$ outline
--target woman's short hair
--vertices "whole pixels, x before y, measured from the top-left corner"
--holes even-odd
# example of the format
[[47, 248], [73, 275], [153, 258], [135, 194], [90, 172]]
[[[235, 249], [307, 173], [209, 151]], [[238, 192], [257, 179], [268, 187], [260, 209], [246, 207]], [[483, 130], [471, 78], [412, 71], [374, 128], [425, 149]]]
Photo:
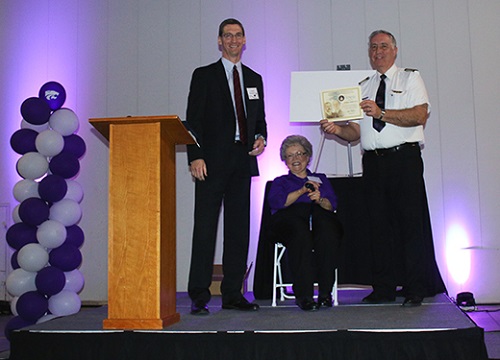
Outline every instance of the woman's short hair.
[[303, 136], [299, 135], [291, 135], [286, 137], [283, 141], [281, 145], [280, 152], [280, 156], [282, 161], [286, 161], [286, 150], [291, 146], [296, 145], [300, 145], [304, 148], [305, 154], [306, 152], [309, 157], [312, 157], [313, 153], [312, 145], [311, 144], [308, 139]]

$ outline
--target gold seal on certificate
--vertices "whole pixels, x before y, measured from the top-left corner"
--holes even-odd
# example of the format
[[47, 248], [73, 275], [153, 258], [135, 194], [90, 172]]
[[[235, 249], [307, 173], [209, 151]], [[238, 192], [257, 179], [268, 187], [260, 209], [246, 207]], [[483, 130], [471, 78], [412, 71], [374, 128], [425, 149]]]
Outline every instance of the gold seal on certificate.
[[361, 98], [361, 89], [359, 85], [355, 87], [344, 88], [322, 91], [321, 94], [321, 101], [323, 117], [331, 121], [344, 121], [363, 118], [363, 112], [360, 106]]

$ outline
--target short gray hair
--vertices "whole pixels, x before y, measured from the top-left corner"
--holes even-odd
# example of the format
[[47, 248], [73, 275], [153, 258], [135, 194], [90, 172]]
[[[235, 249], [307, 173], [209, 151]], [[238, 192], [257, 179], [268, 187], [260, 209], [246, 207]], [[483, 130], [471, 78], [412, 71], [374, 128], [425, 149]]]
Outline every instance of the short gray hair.
[[379, 34], [384, 34], [390, 37], [392, 43], [394, 47], [397, 47], [397, 43], [395, 37], [389, 32], [385, 30], [376, 30], [372, 32], [369, 37], [369, 41], [368, 46], [370, 46], [373, 37]]
[[299, 135], [291, 135], [286, 137], [283, 141], [281, 145], [280, 152], [280, 156], [282, 161], [286, 161], [286, 150], [291, 146], [296, 145], [300, 145], [304, 148], [305, 154], [306, 152], [309, 157], [312, 157], [313, 153], [312, 145], [311, 144], [308, 139], [303, 136]]

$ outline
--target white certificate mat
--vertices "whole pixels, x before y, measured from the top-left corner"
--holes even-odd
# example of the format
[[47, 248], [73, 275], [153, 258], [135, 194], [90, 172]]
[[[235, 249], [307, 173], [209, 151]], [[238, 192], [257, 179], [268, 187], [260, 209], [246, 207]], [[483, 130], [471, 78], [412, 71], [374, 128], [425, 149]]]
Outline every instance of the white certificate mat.
[[366, 78], [374, 73], [374, 70], [355, 70], [351, 71], [313, 71], [291, 72], [291, 79], [290, 110], [290, 122], [319, 122], [323, 117], [323, 112], [321, 98], [321, 93], [330, 89], [355, 87]]

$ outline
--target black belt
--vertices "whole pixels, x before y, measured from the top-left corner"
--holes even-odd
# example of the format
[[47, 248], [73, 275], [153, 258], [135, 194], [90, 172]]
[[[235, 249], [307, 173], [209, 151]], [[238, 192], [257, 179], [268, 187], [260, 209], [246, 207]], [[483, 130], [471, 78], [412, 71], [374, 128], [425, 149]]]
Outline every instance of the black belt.
[[242, 141], [238, 140], [234, 140], [234, 144], [237, 145], [245, 145]]
[[409, 143], [405, 143], [390, 148], [386, 148], [371, 150], [365, 150], [365, 153], [372, 153], [378, 156], [382, 156], [401, 151], [405, 150], [416, 149], [420, 149], [419, 143], [417, 142], [413, 142]]

